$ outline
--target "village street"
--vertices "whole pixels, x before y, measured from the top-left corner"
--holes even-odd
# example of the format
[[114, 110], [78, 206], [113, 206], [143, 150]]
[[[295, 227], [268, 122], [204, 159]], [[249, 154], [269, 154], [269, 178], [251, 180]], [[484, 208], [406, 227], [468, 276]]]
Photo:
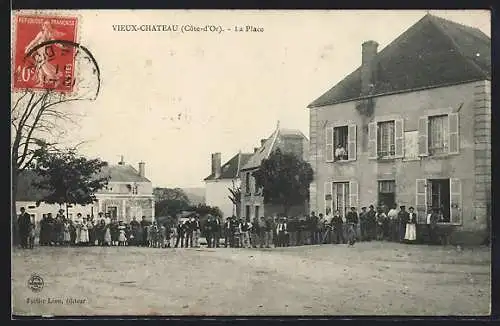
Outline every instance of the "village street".
[[[208, 249], [158, 249], [127, 247], [52, 248], [36, 247], [32, 250], [14, 250], [12, 262], [12, 295], [13, 313], [21, 315], [37, 314], [58, 315], [126, 314], [135, 315], [151, 314], [164, 315], [352, 315], [370, 314], [379, 315], [489, 315], [490, 297], [490, 249], [483, 247], [458, 249], [454, 247], [411, 246], [392, 243], [357, 243], [354, 247], [325, 245], [267, 249]], [[44, 285], [39, 293], [32, 292], [26, 283], [33, 272], [43, 277]], [[80, 303], [49, 303], [48, 300], [82, 299]], [[35, 303], [43, 299], [46, 303]]]

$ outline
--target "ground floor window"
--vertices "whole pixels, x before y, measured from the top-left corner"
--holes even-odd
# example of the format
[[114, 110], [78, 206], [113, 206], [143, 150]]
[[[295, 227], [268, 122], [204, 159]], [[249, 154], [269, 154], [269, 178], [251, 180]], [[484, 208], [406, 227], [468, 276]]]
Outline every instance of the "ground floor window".
[[427, 186], [427, 194], [428, 212], [430, 213], [432, 210], [437, 209], [439, 210], [440, 218], [440, 222], [446, 223], [450, 222], [450, 179], [429, 179]]
[[395, 204], [396, 195], [395, 186], [395, 181], [393, 180], [380, 180], [382, 181], [378, 181], [378, 205], [382, 207], [386, 207], [388, 209], [392, 209]]
[[255, 206], [255, 218], [259, 218], [259, 217], [260, 211], [259, 213], [260, 208], [259, 206]]
[[349, 209], [349, 182], [334, 182], [333, 185], [333, 214], [337, 209], [342, 216], [346, 216], [346, 214]]

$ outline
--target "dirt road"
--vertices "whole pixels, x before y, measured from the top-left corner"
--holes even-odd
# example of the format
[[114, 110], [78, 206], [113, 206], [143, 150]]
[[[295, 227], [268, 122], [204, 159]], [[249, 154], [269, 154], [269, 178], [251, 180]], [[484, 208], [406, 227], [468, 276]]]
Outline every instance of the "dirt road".
[[[489, 315], [490, 303], [490, 250], [486, 248], [471, 248], [460, 251], [453, 247], [412, 246], [390, 243], [360, 243], [352, 248], [330, 245], [267, 249], [157, 249], [128, 247], [96, 248], [36, 248], [30, 251], [14, 250], [12, 263], [13, 313], [25, 315], [113, 315], [118, 314], [141, 315], [145, 314], [170, 315], [362, 315], [366, 314], [385, 315]], [[32, 273], [40, 274], [44, 282], [42, 290], [36, 294], [26, 285]]]

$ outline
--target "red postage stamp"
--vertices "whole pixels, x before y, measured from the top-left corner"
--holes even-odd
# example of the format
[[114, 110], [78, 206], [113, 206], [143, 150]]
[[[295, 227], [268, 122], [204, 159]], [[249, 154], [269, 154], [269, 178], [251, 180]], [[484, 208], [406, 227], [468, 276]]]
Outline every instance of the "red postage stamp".
[[16, 15], [15, 20], [15, 41], [14, 49], [13, 86], [14, 90], [30, 90], [51, 89], [58, 92], [68, 93], [73, 91], [75, 76], [75, 56], [76, 48], [70, 45], [76, 42], [78, 22], [77, 17], [68, 17], [32, 15]]

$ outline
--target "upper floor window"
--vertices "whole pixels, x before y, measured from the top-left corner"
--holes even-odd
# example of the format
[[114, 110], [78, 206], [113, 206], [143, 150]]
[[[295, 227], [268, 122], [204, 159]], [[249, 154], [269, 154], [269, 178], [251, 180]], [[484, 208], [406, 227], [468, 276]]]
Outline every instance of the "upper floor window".
[[349, 125], [334, 127], [327, 127], [325, 131], [325, 141], [326, 161], [328, 162], [352, 160], [356, 160], [357, 144], [357, 126], [353, 124], [354, 125]]
[[437, 154], [443, 154], [448, 152], [448, 116], [446, 115], [437, 116], [429, 117], [429, 125], [428, 146], [430, 155]]
[[393, 121], [378, 122], [377, 145], [377, 149], [378, 149], [377, 153], [379, 157], [391, 157], [395, 155], [395, 122]]
[[373, 159], [382, 158], [387, 158], [404, 157], [404, 127], [402, 119], [392, 119], [390, 120], [378, 121], [370, 122], [368, 126], [368, 141], [369, 157]]
[[138, 187], [135, 183], [132, 187], [132, 194], [138, 194]]
[[340, 127], [335, 127], [334, 130], [334, 142], [335, 146], [334, 159], [336, 161], [343, 160], [347, 160], [348, 158], [347, 145], [348, 147], [348, 128], [347, 126], [344, 126]]
[[451, 113], [445, 115], [425, 116], [419, 118], [418, 133], [418, 140], [419, 156], [426, 156], [450, 154], [455, 154], [459, 152], [459, 128], [458, 113]]

